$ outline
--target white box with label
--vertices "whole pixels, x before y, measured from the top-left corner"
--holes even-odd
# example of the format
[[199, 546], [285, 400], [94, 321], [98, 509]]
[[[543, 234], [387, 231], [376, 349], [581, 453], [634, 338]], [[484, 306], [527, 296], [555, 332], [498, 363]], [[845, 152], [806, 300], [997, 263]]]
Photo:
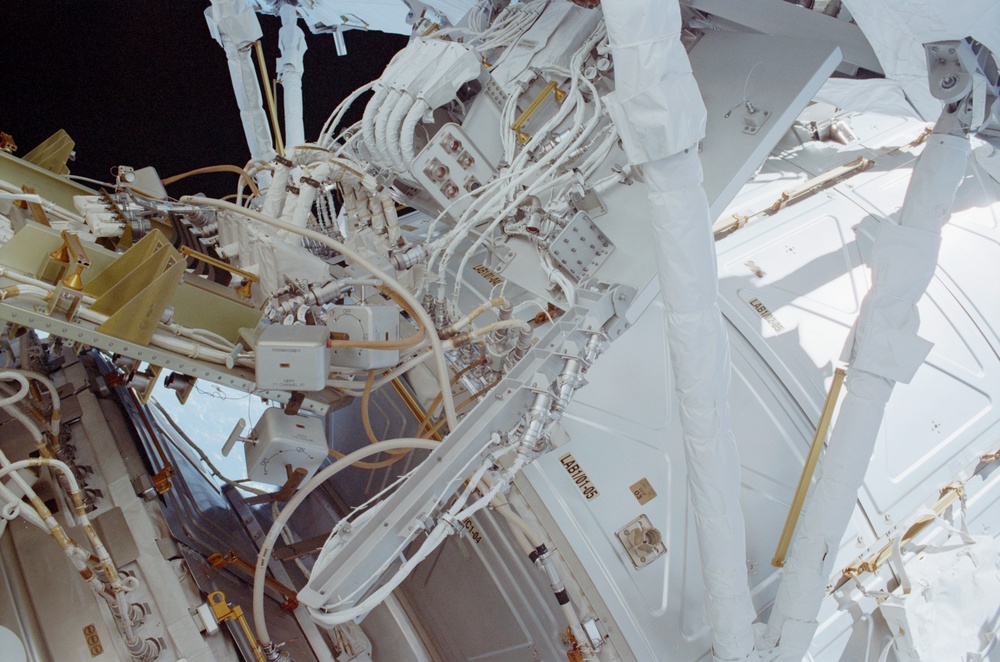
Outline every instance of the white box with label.
[[[393, 305], [345, 305], [335, 307], [326, 321], [326, 326], [336, 340], [338, 336], [354, 341], [386, 341], [399, 339], [399, 310]], [[399, 350], [386, 350], [365, 348], [335, 347], [331, 349], [331, 362], [332, 366], [370, 369], [383, 368], [395, 366], [399, 360]]]
[[254, 428], [255, 443], [246, 445], [245, 452], [248, 477], [252, 480], [280, 486], [287, 482], [290, 471], [300, 468], [306, 469], [307, 473], [303, 482], [309, 479], [328, 456], [328, 448], [322, 419], [317, 417], [285, 414], [281, 408], [267, 408]]
[[327, 345], [330, 331], [324, 326], [286, 325], [269, 325], [263, 330], [255, 345], [256, 377], [257, 388], [263, 390], [272, 389], [290, 391], [319, 391], [325, 388], [330, 362], [330, 351]]

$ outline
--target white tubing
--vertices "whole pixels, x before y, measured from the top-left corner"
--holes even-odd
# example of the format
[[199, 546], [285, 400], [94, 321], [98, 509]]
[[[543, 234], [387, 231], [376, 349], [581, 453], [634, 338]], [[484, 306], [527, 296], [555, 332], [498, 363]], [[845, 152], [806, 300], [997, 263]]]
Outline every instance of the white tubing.
[[[0, 478], [13, 473], [19, 469], [31, 467], [48, 467], [56, 469], [65, 479], [70, 493], [79, 495], [81, 491], [78, 483], [69, 466], [59, 460], [51, 458], [33, 458], [12, 462], [0, 453], [0, 460], [4, 465], [0, 470]], [[109, 579], [113, 579], [118, 575], [106, 548], [93, 527], [86, 512], [81, 508], [77, 508], [75, 512], [91, 543], [94, 552], [111, 576]]]
[[383, 105], [389, 93], [389, 90], [378, 85], [374, 95], [367, 105], [364, 112], [362, 120], [362, 134], [365, 146], [369, 154], [369, 159], [374, 161], [379, 157], [378, 142], [376, 134], [376, 120]]
[[393, 110], [387, 122], [386, 129], [387, 147], [390, 158], [397, 172], [404, 173], [409, 169], [404, 162], [401, 141], [401, 130], [404, 120], [414, 108], [422, 104], [408, 94], [404, 94]]
[[873, 285], [863, 301], [853, 332], [846, 345], [843, 359], [851, 361], [845, 384], [847, 391], [825, 453], [820, 477], [811, 494], [796, 535], [764, 637], [768, 645], [780, 644], [781, 660], [802, 660], [817, 626], [816, 621], [840, 543], [852, 515], [882, 421], [885, 406], [896, 382], [908, 383], [930, 350], [930, 344], [916, 336], [919, 320], [916, 307], [933, 276], [937, 263], [941, 232], [966, 169], [970, 147], [968, 139], [949, 135], [932, 134], [917, 162], [904, 199], [898, 226], [884, 219], [872, 251]]
[[425, 328], [434, 356], [436, 369], [442, 389], [442, 402], [449, 428], [454, 430], [457, 424], [454, 402], [450, 387], [450, 377], [441, 342], [436, 332], [433, 321], [416, 298], [394, 278], [380, 269], [349, 247], [323, 234], [310, 230], [293, 226], [257, 212], [228, 202], [207, 198], [192, 196], [186, 196], [180, 199], [184, 202], [213, 206], [246, 216], [276, 228], [296, 233], [325, 245], [337, 251], [358, 266], [367, 271], [397, 293], [411, 308]]
[[[44, 505], [32, 488], [16, 470], [11, 470], [10, 475], [15, 483], [36, 509], [38, 518], [43, 522], [46, 529], [60, 545], [76, 569], [82, 573], [90, 572], [84, 559], [88, 556], [78, 545], [68, 538], [63, 529]], [[100, 594], [103, 590], [103, 586], [100, 580], [91, 572], [88, 581], [94, 590]], [[112, 575], [117, 576], [103, 545], [98, 545], [103, 553], [102, 561], [107, 561], [105, 568], [110, 570]], [[5, 467], [11, 465], [9, 459], [0, 450], [0, 463]], [[23, 461], [33, 463], [45, 461], [32, 459]], [[9, 406], [8, 412], [15, 408]], [[36, 435], [36, 440], [40, 439], [40, 435]], [[28, 512], [24, 510], [21, 514]]]
[[[532, 548], [537, 548], [545, 542], [532, 527], [521, 517], [515, 513], [509, 503], [495, 504], [495, 510], [500, 513], [511, 526], [513, 530], [521, 532]], [[530, 547], [526, 553], [531, 551]]]
[[464, 339], [467, 342], [471, 342], [487, 335], [496, 330], [513, 328], [518, 329], [530, 329], [530, 324], [526, 321], [518, 319], [509, 319], [494, 322], [482, 327], [478, 328], [471, 332], [443, 341], [443, 345], [447, 351], [461, 344], [459, 341]]
[[[309, 607], [309, 612], [313, 620], [322, 625], [329, 627], [362, 617], [368, 613], [384, 600], [420, 562], [427, 558], [452, 531], [451, 525], [442, 517], [417, 551], [404, 562], [393, 576], [361, 602], [349, 608], [337, 612], [329, 613]], [[447, 519], [461, 522], [485, 507], [498, 493], [509, 485], [509, 479], [498, 480], [486, 494], [470, 506], [462, 507], [485, 472], [493, 462], [484, 462], [470, 479], [465, 491], [448, 510]], [[524, 456], [519, 455], [507, 471], [507, 476], [515, 476], [527, 462]]]
[[371, 82], [359, 88], [340, 103], [328, 119], [320, 133], [318, 142], [324, 147], [330, 148], [335, 140], [333, 134], [336, 130], [340, 122], [354, 101], [374, 86], [376, 82]]
[[[174, 335], [159, 331], [155, 332], [150, 344], [193, 358], [199, 358], [218, 364], [225, 364], [230, 352], [203, 347], [201, 343], [209, 341], [202, 339], [194, 339], [198, 342], [186, 342], [175, 337]], [[5, 268], [0, 267], [0, 276], [26, 285], [19, 286], [20, 294], [46, 299], [51, 295], [54, 286]], [[108, 316], [91, 311], [85, 307], [80, 307], [77, 314], [83, 320], [99, 325], [107, 321]], [[198, 330], [190, 330], [176, 325], [171, 328], [174, 333], [190, 336]], [[95, 302], [93, 297], [83, 296], [82, 300], [85, 306]], [[240, 209], [244, 208], [234, 205]]]
[[34, 285], [19, 285], [6, 288], [0, 288], [0, 301], [15, 298], [21, 296], [25, 296], [39, 298], [45, 300], [49, 299], [50, 291], [46, 288]]
[[411, 168], [416, 157], [415, 144], [415, 138], [416, 128], [424, 114], [431, 110], [430, 105], [423, 101], [417, 101], [411, 108], [403, 122], [399, 140], [402, 152], [402, 161], [407, 171]]
[[[42, 198], [42, 205], [46, 212], [64, 221], [77, 223], [81, 225], [85, 225], [85, 221], [84, 217], [65, 209], [51, 201]], [[9, 192], [16, 195], [24, 195], [19, 187], [4, 181], [0, 181], [0, 190]]]
[[21, 372], [15, 371], [2, 371], [0, 374], [0, 380], [13, 379], [19, 383], [18, 391], [14, 394], [6, 398], [0, 399], [0, 407], [8, 406], [20, 401], [28, 394], [30, 386], [28, 380]]
[[481, 314], [492, 308], [500, 306], [506, 302], [505, 298], [499, 297], [490, 299], [479, 306], [464, 317], [445, 328], [442, 332], [449, 335], [457, 333], [474, 320]]
[[398, 90], [391, 90], [382, 107], [378, 109], [378, 114], [375, 121], [375, 144], [376, 152], [382, 166], [389, 166], [392, 162], [388, 147], [388, 139], [387, 130], [389, 118], [398, 104], [403, 93]]
[[57, 439], [60, 433], [61, 403], [60, 397], [54, 384], [49, 378], [39, 373], [25, 370], [18, 371], [30, 379], [40, 382], [49, 391], [52, 403], [53, 414], [51, 420], [52, 433]]
[[285, 145], [286, 151], [305, 142], [304, 133], [302, 91], [302, 76], [304, 71], [303, 58], [307, 48], [303, 31], [297, 26], [297, 10], [292, 4], [284, 4], [280, 10], [282, 25], [279, 31], [279, 40], [281, 55], [277, 63], [277, 70], [282, 88], [282, 100], [286, 132]]
[[271, 639], [266, 626], [264, 607], [264, 582], [269, 562], [274, 545], [291, 516], [306, 497], [319, 486], [341, 471], [358, 461], [382, 452], [410, 448], [432, 450], [438, 446], [438, 442], [422, 439], [408, 439], [404, 438], [372, 444], [348, 454], [325, 468], [318, 473], [292, 497], [275, 520], [261, 545], [255, 570], [253, 588], [253, 616], [256, 633], [261, 646], [271, 645]]

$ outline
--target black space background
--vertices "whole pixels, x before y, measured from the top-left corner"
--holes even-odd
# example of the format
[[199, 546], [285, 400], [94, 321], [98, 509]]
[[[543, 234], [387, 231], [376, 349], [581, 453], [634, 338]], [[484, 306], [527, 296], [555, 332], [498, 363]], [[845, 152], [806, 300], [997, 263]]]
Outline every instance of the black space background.
[[[203, 13], [208, 0], [4, 0], [0, 22], [0, 130], [13, 135], [21, 157], [58, 129], [64, 128], [76, 142], [76, 160], [69, 163], [70, 172], [108, 182], [113, 165], [155, 166], [161, 178], [203, 166], [222, 164], [245, 165], [249, 155], [223, 49], [211, 38]], [[337, 57], [332, 35], [314, 35], [304, 28], [308, 47], [303, 84], [305, 139], [314, 140], [333, 108], [354, 89], [379, 76], [393, 54], [406, 44], [406, 37], [354, 30], [345, 33], [348, 55]], [[235, 177], [225, 173], [193, 177], [170, 186], [168, 190], [175, 197], [197, 191], [219, 196], [235, 192]], [[273, 78], [281, 19], [259, 15], [269, 72]], [[367, 95], [356, 102], [344, 124], [359, 120]]]

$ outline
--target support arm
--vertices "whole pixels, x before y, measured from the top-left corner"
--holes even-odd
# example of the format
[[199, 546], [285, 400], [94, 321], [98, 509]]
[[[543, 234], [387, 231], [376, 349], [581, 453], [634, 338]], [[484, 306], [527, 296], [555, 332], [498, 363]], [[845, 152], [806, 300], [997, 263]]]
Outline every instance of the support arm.
[[271, 134], [262, 104], [261, 94], [250, 50], [252, 44], [261, 38], [262, 32], [255, 13], [245, 3], [238, 0], [212, 0], [212, 5], [205, 10], [205, 16], [213, 37], [225, 49], [234, 90], [251, 155], [255, 159], [270, 161], [274, 156]]
[[740, 503], [740, 463], [731, 427], [729, 401], [731, 370], [728, 341], [717, 301], [718, 286], [716, 260], [708, 202], [702, 184], [702, 171], [696, 144], [704, 136], [706, 111], [680, 38], [681, 17], [678, 3], [604, 0], [603, 5], [618, 84], [608, 107], [631, 163], [642, 166], [648, 189], [662, 297], [667, 311], [667, 336], [682, 425], [690, 494], [705, 586], [706, 615], [712, 634], [713, 660], [757, 660], [751, 625], [755, 617], [747, 580], [744, 520]]
[[764, 637], [767, 645], [780, 647], [780, 660], [802, 660], [817, 628], [817, 618], [840, 543], [856, 505], [858, 491], [864, 479], [891, 392], [897, 382], [908, 383], [929, 352], [932, 344], [918, 337], [919, 317], [916, 306], [929, 284], [937, 264], [941, 234], [967, 166], [970, 145], [966, 135], [954, 135], [956, 105], [947, 106], [916, 164], [897, 223], [884, 219], [871, 254], [873, 285], [866, 297], [841, 359], [850, 363], [847, 374], [846, 395], [828, 445], [821, 476], [811, 496], [782, 579]]

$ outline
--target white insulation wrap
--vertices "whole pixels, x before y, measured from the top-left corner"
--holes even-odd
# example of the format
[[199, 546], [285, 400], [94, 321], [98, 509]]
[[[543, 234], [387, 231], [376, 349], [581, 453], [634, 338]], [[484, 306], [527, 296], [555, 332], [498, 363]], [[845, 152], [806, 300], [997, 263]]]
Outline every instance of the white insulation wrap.
[[826, 103], [841, 109], [864, 113], [875, 113], [891, 116], [918, 118], [918, 114], [910, 104], [898, 83], [888, 79], [862, 79], [830, 78], [813, 98], [814, 101]]
[[616, 126], [627, 154], [634, 164], [646, 163], [672, 155], [694, 145], [704, 136], [707, 113], [683, 45], [680, 40], [680, 8], [676, 1], [661, 2], [613, 0], [603, 3], [605, 20], [614, 59], [616, 90], [607, 96], [608, 110]]
[[933, 133], [915, 167], [897, 224], [884, 219], [871, 253], [873, 284], [865, 299], [842, 358], [849, 362], [845, 396], [822, 463], [822, 472], [802, 517], [765, 634], [766, 645], [780, 645], [780, 660], [799, 662], [805, 654], [817, 626], [816, 621], [841, 540], [852, 515], [882, 421], [884, 409], [896, 382], [908, 383], [929, 352], [931, 344], [915, 335], [920, 324], [916, 304], [924, 293], [936, 269], [942, 227], [955, 200], [956, 191], [966, 171], [970, 147], [968, 139]]
[[282, 100], [285, 124], [285, 149], [288, 150], [305, 142], [304, 133], [302, 91], [302, 78], [304, 71], [304, 55], [307, 49], [304, 33], [297, 25], [298, 20], [296, 9], [293, 5], [282, 5], [280, 12], [282, 26], [279, 32], [279, 41], [281, 56], [277, 62], [277, 71], [282, 88]]
[[740, 461], [731, 428], [729, 398], [731, 371], [728, 341], [717, 301], [718, 287], [716, 261], [707, 197], [702, 186], [702, 169], [695, 145], [704, 135], [706, 112], [685, 51], [680, 42], [680, 10], [677, 2], [606, 0], [603, 5], [618, 85], [611, 111], [631, 163], [642, 166], [648, 188], [658, 270], [666, 313], [667, 336], [684, 437], [689, 491], [693, 507], [706, 596], [706, 616], [711, 629], [714, 660], [755, 660], [752, 624], [755, 616], [747, 581], [744, 520], [740, 504]]
[[205, 10], [205, 15], [212, 37], [225, 49], [234, 90], [249, 148], [253, 158], [267, 161], [274, 157], [271, 133], [263, 106], [256, 70], [252, 60], [251, 45], [262, 37], [262, 33], [256, 14], [243, 2], [235, 0], [212, 0], [212, 5]]
[[896, 81], [923, 119], [931, 120], [937, 117], [941, 106], [928, 91], [926, 58], [922, 44], [936, 41], [962, 39], [969, 36], [983, 43], [996, 57], [1000, 52], [1000, 4], [995, 0], [964, 0], [958, 3], [951, 0], [843, 0], [853, 17], [875, 50], [887, 78]]

